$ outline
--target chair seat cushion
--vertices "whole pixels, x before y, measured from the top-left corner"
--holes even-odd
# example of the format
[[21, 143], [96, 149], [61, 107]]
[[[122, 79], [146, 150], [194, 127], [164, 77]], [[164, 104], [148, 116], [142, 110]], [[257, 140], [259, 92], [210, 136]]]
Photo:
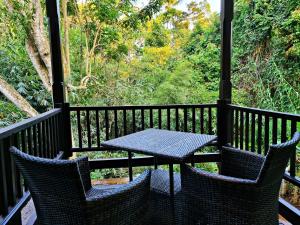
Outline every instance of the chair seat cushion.
[[92, 197], [99, 196], [99, 197], [107, 193], [113, 192], [118, 189], [124, 186], [125, 185], [95, 185], [86, 192], [86, 196], [87, 198]]
[[[170, 195], [170, 182], [169, 171], [167, 171], [158, 169], [153, 171], [152, 170], [151, 179], [151, 191], [153, 192], [157, 192], [163, 194]], [[174, 194], [176, 194], [180, 192], [181, 190], [181, 179], [180, 174], [176, 173], [174, 173]]]

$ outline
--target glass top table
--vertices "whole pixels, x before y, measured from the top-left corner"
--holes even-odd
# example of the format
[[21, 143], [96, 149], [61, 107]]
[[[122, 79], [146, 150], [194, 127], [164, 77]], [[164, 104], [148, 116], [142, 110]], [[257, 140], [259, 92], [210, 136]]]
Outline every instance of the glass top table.
[[[217, 140], [217, 136], [213, 135], [202, 134], [198, 134], [185, 132], [173, 131], [158, 129], [148, 129], [143, 131], [138, 132], [114, 139], [103, 142], [102, 145], [106, 147], [114, 148], [120, 150], [124, 150], [137, 153], [140, 153], [157, 157], [166, 158], [174, 162], [184, 163], [187, 159], [200, 149]], [[173, 186], [174, 182], [173, 173], [173, 167], [174, 166], [170, 165], [170, 194], [174, 196], [174, 190]]]

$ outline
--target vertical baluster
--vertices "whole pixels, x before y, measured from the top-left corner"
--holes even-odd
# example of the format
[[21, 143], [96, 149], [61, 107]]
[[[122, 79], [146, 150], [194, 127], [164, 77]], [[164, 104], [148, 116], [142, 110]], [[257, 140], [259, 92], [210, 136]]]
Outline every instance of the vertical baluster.
[[230, 142], [233, 147], [234, 144], [234, 134], [235, 136], [234, 132], [234, 128], [235, 130], [234, 125], [234, 109], [232, 109], [230, 108], [231, 123], [230, 132], [231, 132], [230, 139], [231, 139]]
[[135, 109], [132, 109], [132, 126], [133, 134], [136, 130], [136, 118]]
[[51, 139], [50, 128], [49, 128], [50, 126], [48, 118], [45, 122], [46, 124], [47, 141], [47, 154], [48, 158], [51, 158], [51, 141], [50, 137]]
[[52, 117], [49, 119], [50, 123], [51, 138], [52, 148], [51, 150], [52, 158], [55, 158], [56, 156], [56, 141], [55, 137], [56, 139], [55, 134], [55, 124], [54, 117]]
[[0, 201], [0, 215], [6, 216], [8, 213], [8, 205], [9, 207], [8, 198], [7, 184], [6, 163], [5, 152], [6, 150], [4, 149], [3, 140], [0, 140]]
[[49, 119], [46, 120], [47, 127], [47, 131], [48, 145], [48, 157], [51, 158], [52, 156], [51, 151], [52, 153], [52, 148], [51, 135], [51, 131], [50, 127], [51, 125]]
[[[128, 152], [128, 166], [129, 176], [129, 180], [132, 181], [133, 179], [132, 163], [132, 153], [130, 152]], [[127, 110], [124, 109], [123, 112], [123, 129], [124, 135], [127, 135]], [[135, 110], [132, 111], [133, 117], [135, 117], [134, 113], [133, 111]]]
[[176, 126], [176, 131], [179, 131], [179, 108], [176, 108], [175, 111]]
[[[4, 147], [4, 150], [6, 170], [5, 170], [7, 177], [6, 175], [7, 181], [7, 190], [8, 202], [10, 206], [14, 206], [17, 202], [17, 197], [22, 195], [21, 194], [17, 192], [20, 191], [20, 187], [18, 187], [18, 183], [20, 184], [17, 179], [18, 178], [17, 173], [16, 166], [13, 159], [10, 154], [9, 149], [13, 144], [13, 136], [10, 137], [3, 140]], [[12, 222], [12, 224], [16, 225], [20, 225], [22, 224], [21, 213], [20, 211], [15, 217]]]
[[43, 150], [43, 154], [45, 158], [48, 158], [48, 145], [47, 132], [47, 128], [46, 121], [42, 121], [42, 123], [43, 127], [42, 125], [43, 130], [42, 128], [43, 132], [43, 145], [44, 143]]
[[269, 125], [269, 117], [267, 114], [265, 117], [265, 130], [264, 145], [264, 155], [266, 155], [268, 151], [269, 147], [269, 131], [270, 133], [269, 128], [270, 130]]
[[57, 154], [56, 153], [57, 149], [56, 151], [57, 148], [56, 143], [56, 134], [55, 125], [56, 127], [55, 122], [55, 117], [51, 117], [51, 123], [52, 139], [52, 144], [53, 142], [52, 147], [53, 149], [52, 150], [53, 158], [55, 158]]
[[254, 152], [255, 152], [255, 147], [256, 149], [255, 144], [255, 138], [256, 140], [255, 133], [255, 121], [256, 123], [255, 119], [255, 115], [256, 114], [252, 113], [251, 120], [251, 151]]
[[100, 127], [99, 114], [99, 110], [96, 110], [96, 134], [97, 138], [96, 136], [97, 144], [97, 146], [99, 149], [101, 144], [100, 139]]
[[184, 131], [187, 132], [188, 128], [188, 109], [186, 108], [184, 108]]
[[244, 149], [244, 113], [241, 109], [240, 114], [240, 149]]
[[287, 141], [287, 120], [283, 118], [282, 120], [281, 127], [281, 141], [282, 143]]
[[192, 132], [195, 133], [196, 133], [196, 109], [194, 106], [192, 109]]
[[[39, 123], [37, 128], [38, 130], [38, 156], [41, 157], [43, 156], [43, 150], [42, 152], [43, 146], [42, 131], [42, 125], [43, 124]], [[22, 138], [22, 146], [23, 144], [23, 136]]]
[[26, 142], [26, 132], [27, 131], [23, 130], [21, 132], [21, 147], [23, 152], [28, 153], [27, 151]]
[[272, 144], [277, 144], [277, 133], [278, 125], [278, 121], [276, 117], [273, 117], [273, 125], [272, 130], [273, 128], [272, 133]]
[[[62, 135], [61, 124], [63, 120], [62, 114], [60, 114], [57, 119], [58, 124], [57, 122], [58, 137], [58, 141], [59, 151], [63, 151], [64, 149], [63, 150], [63, 146], [62, 142], [63, 144]], [[82, 148], [82, 141], [81, 128], [81, 124], [80, 119], [78, 123], [79, 123], [80, 131], [79, 129], [80, 133], [80, 136], [78, 135], [80, 138], [79, 143], [79, 147], [80, 145], [80, 141], [81, 143], [81, 147], [79, 148]]]
[[48, 118], [46, 121], [45, 119], [46, 129], [47, 145], [47, 157], [50, 158], [51, 158], [51, 141], [50, 137], [51, 138], [49, 121]]
[[55, 156], [57, 156], [59, 152], [61, 147], [60, 146], [59, 137], [60, 135], [59, 131], [60, 133], [59, 124], [59, 118], [57, 114], [54, 118], [54, 124], [55, 134], [54, 132], [55, 136]]
[[[292, 154], [290, 160], [290, 175], [293, 177], [297, 176], [296, 175], [296, 149], [295, 149]], [[291, 136], [293, 136], [296, 131], [297, 127], [297, 122], [294, 120], [292, 120], [291, 123]]]
[[7, 190], [8, 202], [10, 206], [14, 206], [16, 204], [17, 198], [16, 178], [16, 173], [14, 163], [9, 151], [10, 146], [11, 148], [12, 143], [11, 138], [7, 138], [3, 140], [3, 147], [5, 163], [6, 167], [5, 170], [7, 181]]
[[123, 113], [123, 130], [124, 128], [123, 132], [124, 130], [124, 135], [127, 135], [127, 112], [124, 108]]
[[263, 130], [262, 123], [262, 116], [260, 113], [258, 116], [258, 129], [257, 140], [257, 144], [258, 154], [261, 154], [262, 152], [262, 128]]
[[162, 113], [160, 107], [158, 110], [158, 126], [160, 130], [162, 127]]
[[149, 114], [150, 112], [150, 119], [149, 117], [150, 121], [150, 128], [153, 128], [153, 110], [151, 107]]
[[114, 125], [115, 131], [114, 129], [115, 137], [116, 139], [118, 136], [118, 114], [117, 110], [114, 110]]
[[[58, 154], [65, 149], [63, 149], [62, 138], [62, 133], [61, 135], [62, 131], [61, 127], [62, 119], [62, 113], [61, 113], [56, 116], [56, 129], [57, 133], [56, 131], [57, 141], [57, 154]], [[77, 122], [78, 124], [78, 121]]]
[[109, 121], [108, 110], [105, 110], [105, 126], [106, 140], [109, 140], [110, 139], [109, 134]]
[[[196, 110], [194, 106], [192, 109], [192, 132], [195, 133], [196, 133]], [[191, 157], [191, 166], [193, 167], [195, 166], [194, 159], [194, 153]]]
[[200, 111], [200, 125], [201, 125], [200, 129], [200, 133], [203, 134], [204, 134], [204, 108], [201, 108]]
[[238, 141], [239, 143], [239, 122], [238, 124], [239, 120], [239, 111], [237, 110], [235, 110], [235, 146], [237, 149], [239, 145]]
[[45, 121], [42, 121], [42, 125], [43, 141], [43, 147], [42, 149], [43, 153], [43, 157], [47, 158], [48, 156], [48, 148], [47, 133], [46, 129], [47, 130]]
[[250, 125], [249, 116], [249, 112], [246, 112], [245, 121], [245, 148], [248, 152], [249, 148], [249, 125], [250, 127], [249, 123]]
[[146, 129], [145, 128], [145, 113], [144, 109], [141, 109], [141, 120], [142, 130]]
[[212, 134], [212, 109], [210, 106], [208, 109], [208, 128], [209, 132], [208, 130], [209, 134]]
[[88, 109], [86, 112], [86, 119], [87, 131], [87, 135], [88, 147], [90, 150], [92, 146], [91, 135], [91, 131], [90, 122], [91, 124], [90, 117], [90, 112]]
[[54, 154], [53, 153], [53, 137], [52, 130], [52, 126], [50, 118], [47, 120], [48, 126], [48, 132], [49, 138], [48, 136], [49, 140], [49, 157], [52, 158], [53, 158]]
[[62, 146], [63, 148], [62, 143], [62, 136], [61, 132], [62, 132], [61, 128], [62, 114], [62, 113], [58, 115], [57, 118], [57, 122], [56, 126], [57, 134], [58, 148], [59, 148], [57, 153], [59, 153], [59, 151], [63, 151]]
[[33, 155], [32, 146], [32, 138], [31, 127], [30, 127], [26, 129], [27, 133], [27, 139], [28, 149], [28, 153], [31, 155]]
[[58, 149], [57, 132], [57, 126], [56, 117], [55, 115], [52, 119], [52, 123], [53, 129], [52, 127], [53, 131], [53, 135], [54, 149], [53, 148], [54, 153], [54, 157], [58, 156], [57, 155]]
[[167, 111], [167, 129], [170, 130], [171, 129], [170, 118], [170, 108], [168, 108]]
[[78, 136], [79, 148], [82, 149], [82, 132], [81, 123], [81, 119], [80, 110], [77, 110], [77, 126]]
[[[17, 198], [21, 198], [23, 196], [23, 192], [22, 187], [23, 185], [21, 181], [21, 175], [18, 169], [15, 164], [14, 162], [13, 164], [15, 168], [14, 168], [16, 172], [16, 184]], [[18, 133], [17, 133], [13, 135], [13, 143], [11, 145], [19, 149], [20, 149], [20, 142]]]

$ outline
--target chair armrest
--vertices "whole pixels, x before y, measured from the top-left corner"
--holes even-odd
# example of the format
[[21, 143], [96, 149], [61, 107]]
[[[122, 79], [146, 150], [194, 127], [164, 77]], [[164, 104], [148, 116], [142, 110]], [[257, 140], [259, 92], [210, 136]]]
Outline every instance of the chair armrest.
[[241, 150], [229, 147], [224, 147], [222, 148], [221, 159], [221, 169], [220, 174], [223, 175], [228, 176], [245, 179], [256, 180], [258, 176], [264, 162], [265, 158], [266, 157], [260, 156], [250, 152], [242, 151]]
[[[189, 177], [192, 176], [192, 179], [198, 180], [202, 180], [206, 182], [210, 182], [215, 184], [218, 185], [238, 185], [253, 186], [257, 184], [257, 181], [255, 180], [238, 178], [234, 177], [226, 176], [218, 174], [207, 172], [200, 169], [191, 167], [187, 165], [183, 165], [181, 166], [182, 174], [182, 179], [185, 180], [185, 177]], [[191, 185], [195, 185], [193, 183], [193, 181]]]
[[76, 159], [79, 172], [84, 190], [86, 193], [91, 187], [90, 168], [89, 165], [88, 157], [81, 157]]
[[119, 188], [104, 190], [93, 188], [93, 193], [87, 196], [86, 201], [87, 212], [89, 221], [89, 224], [131, 224], [130, 222], [138, 220], [142, 220], [142, 218], [146, 213], [148, 205], [148, 201], [150, 194], [150, 182], [151, 172], [148, 170], [141, 175], [133, 181], [127, 184], [123, 185]]

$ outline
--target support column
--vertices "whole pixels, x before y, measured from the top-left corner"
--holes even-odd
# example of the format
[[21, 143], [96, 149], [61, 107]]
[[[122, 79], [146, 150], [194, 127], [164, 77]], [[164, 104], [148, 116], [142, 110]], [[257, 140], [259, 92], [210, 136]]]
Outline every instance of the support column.
[[232, 25], [234, 5], [234, 0], [222, 0], [221, 9], [221, 45], [221, 72], [219, 92], [218, 110], [217, 117], [217, 124], [218, 142], [220, 147], [230, 142], [231, 138], [231, 130], [232, 122], [231, 111], [228, 106], [228, 104], [231, 104], [232, 98], [231, 70], [232, 46]]
[[50, 46], [51, 52], [52, 74], [53, 84], [52, 86], [54, 107], [62, 109], [62, 119], [61, 123], [62, 135], [62, 142], [60, 147], [63, 149], [65, 158], [72, 156], [71, 150], [72, 146], [72, 142], [69, 105], [66, 101], [65, 97], [64, 78], [64, 73], [63, 66], [61, 45], [60, 28], [60, 22], [59, 17], [60, 13], [59, 8], [59, 0], [46, 0], [46, 7], [49, 25]]
[[61, 45], [60, 31], [59, 12], [59, 0], [46, 0], [46, 7], [49, 26], [50, 45], [51, 55], [52, 72], [53, 86], [52, 84], [54, 106], [58, 108], [58, 104], [62, 104], [65, 103], [64, 77], [63, 70], [62, 56]]

